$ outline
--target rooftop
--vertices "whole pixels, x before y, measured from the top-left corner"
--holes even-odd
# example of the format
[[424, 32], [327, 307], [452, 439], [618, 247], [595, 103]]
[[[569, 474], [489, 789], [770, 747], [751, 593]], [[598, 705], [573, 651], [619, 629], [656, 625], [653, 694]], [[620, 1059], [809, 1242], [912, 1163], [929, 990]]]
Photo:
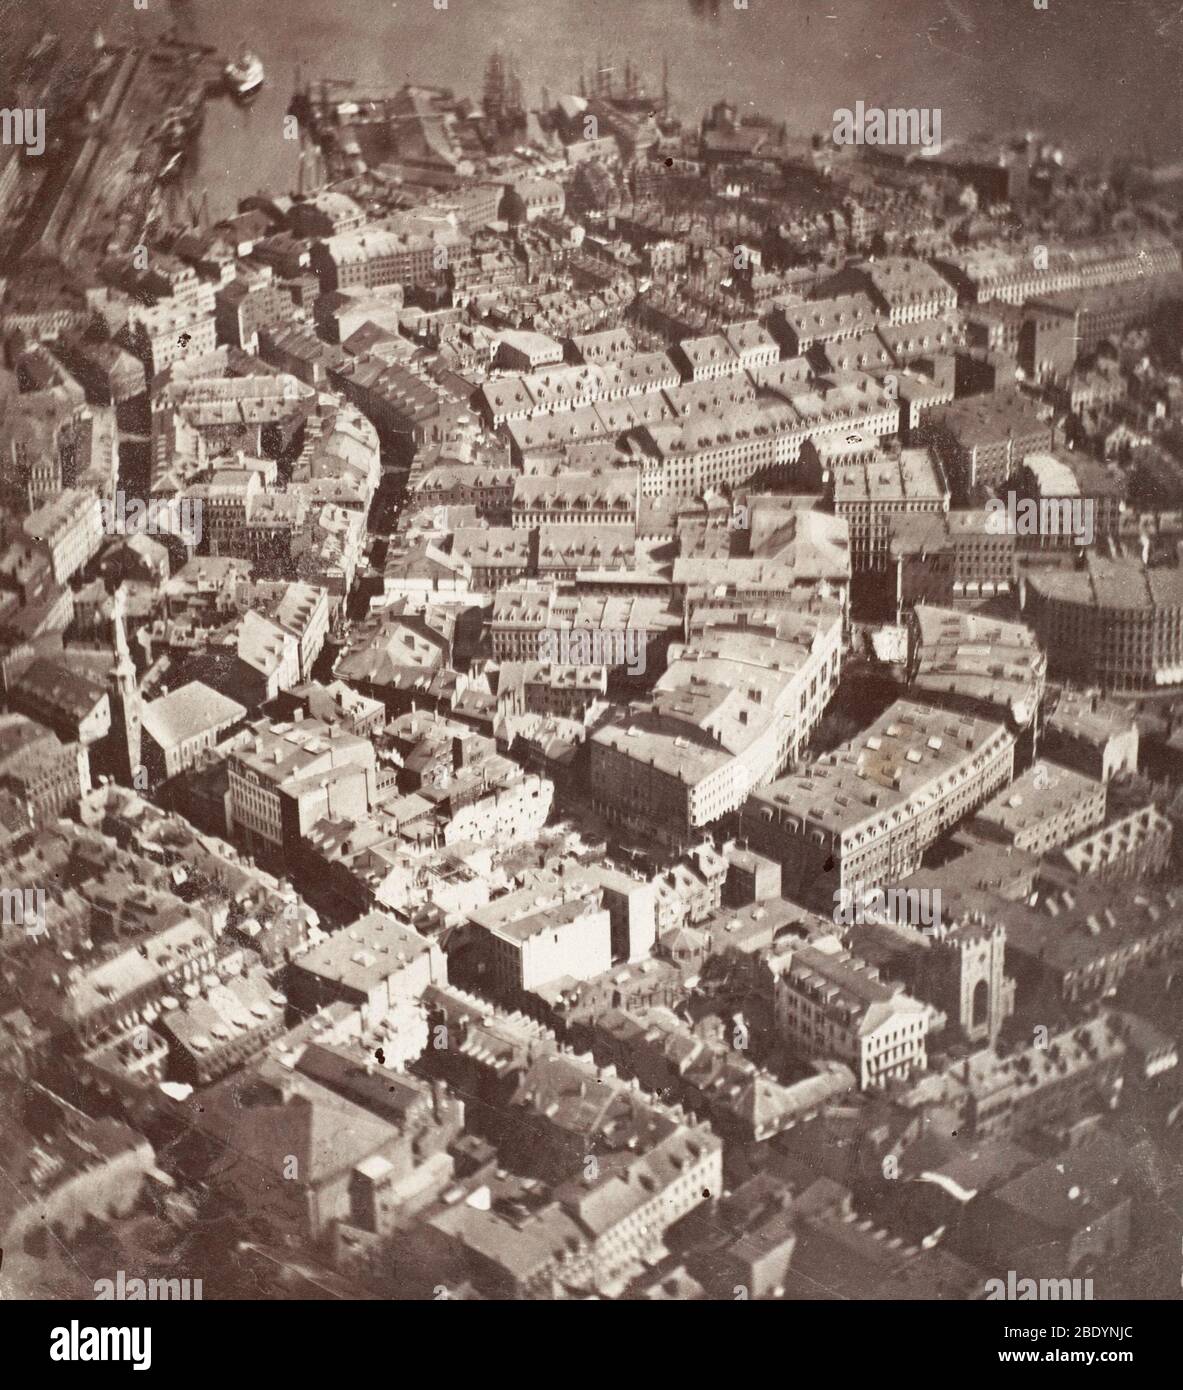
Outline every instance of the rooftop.
[[246, 708], [199, 681], [193, 681], [143, 706], [143, 729], [163, 750], [177, 747], [208, 732], [220, 729], [246, 717]]
[[900, 807], [924, 804], [928, 797], [949, 787], [960, 770], [1014, 743], [1002, 724], [958, 715], [902, 699], [885, 711], [868, 729], [799, 772], [754, 790], [750, 803], [754, 809], [801, 817], [804, 823], [841, 835], [873, 821], [883, 821]]

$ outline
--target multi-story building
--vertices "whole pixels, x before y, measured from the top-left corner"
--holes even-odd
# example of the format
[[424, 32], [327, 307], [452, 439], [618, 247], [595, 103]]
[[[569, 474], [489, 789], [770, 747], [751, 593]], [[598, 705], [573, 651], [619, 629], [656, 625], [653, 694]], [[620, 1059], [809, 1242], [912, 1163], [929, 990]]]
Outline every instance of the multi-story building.
[[1122, 879], [1079, 878], [1071, 883], [1053, 874], [1034, 903], [1025, 899], [1007, 900], [950, 882], [942, 898], [942, 911], [954, 915], [975, 910], [1004, 925], [1007, 933], [1007, 964], [1018, 985], [1019, 997], [1030, 1009], [1057, 1009], [1066, 1004], [1099, 999], [1119, 985], [1127, 972], [1149, 966], [1176, 953], [1183, 938], [1183, 922], [1179, 914], [1181, 896], [1178, 888], [1142, 883], [1135, 894]]
[[1134, 557], [1105, 557], [1086, 551], [1084, 569], [1031, 570], [1022, 580], [1024, 613], [1048, 654], [1050, 671], [1112, 691], [1137, 691], [1172, 685], [1183, 681], [1183, 574], [1176, 568], [1150, 568]]
[[437, 194], [430, 206], [454, 215], [458, 226], [467, 234], [481, 228], [497, 219], [504, 193], [503, 185], [492, 183], [467, 183]]
[[29, 821], [35, 828], [55, 822], [91, 790], [89, 751], [85, 744], [64, 744], [50, 731], [19, 714], [0, 715], [0, 788], [24, 803]]
[[691, 498], [748, 482], [768, 484], [786, 480], [808, 430], [803, 427], [800, 415], [787, 402], [771, 400], [738, 403], [721, 413], [640, 426], [629, 438], [642, 462], [642, 489], [646, 497], [669, 496]]
[[509, 517], [516, 473], [510, 469], [441, 460], [438, 464], [422, 471], [411, 481], [411, 499], [425, 507], [445, 506], [474, 507], [479, 514], [490, 519]]
[[175, 619], [187, 626], [217, 627], [231, 620], [240, 610], [240, 597], [244, 584], [249, 584], [252, 566], [242, 558], [201, 556], [193, 558], [167, 581], [162, 594], [162, 606], [166, 618]]
[[140, 271], [124, 261], [121, 282], [135, 297], [169, 302], [180, 307], [210, 312], [213, 306], [213, 288], [194, 268], [177, 257], [165, 254], [157, 254], [152, 257], [147, 267]]
[[967, 311], [965, 318], [966, 343], [969, 348], [1014, 359], [1019, 357], [1021, 337], [1027, 317], [1024, 307], [1001, 300], [994, 300]]
[[256, 242], [250, 253], [253, 259], [273, 267], [282, 279], [295, 279], [310, 270], [313, 240], [294, 236], [290, 231], [283, 231]]
[[517, 180], [510, 186], [502, 205], [506, 215], [511, 222], [532, 222], [541, 218], [561, 218], [565, 207], [565, 193], [563, 185], [555, 180], [539, 177], [526, 177]]
[[263, 431], [271, 428], [280, 433], [304, 423], [316, 401], [316, 393], [294, 376], [283, 372], [239, 377], [177, 375], [155, 393], [153, 403], [151, 496], [181, 492], [190, 479], [205, 470], [210, 460], [240, 451], [257, 460], [263, 452]]
[[909, 617], [909, 684], [922, 698], [941, 705], [990, 718], [1005, 717], [1017, 728], [1028, 728], [1041, 708], [1045, 687], [1046, 659], [1029, 627], [959, 609], [917, 604]]
[[952, 402], [955, 396], [958, 358], [951, 355], [935, 355], [917, 360], [911, 365], [897, 369], [892, 375], [901, 406], [900, 435], [906, 441], [913, 441], [928, 412]]
[[642, 1153], [632, 1155], [622, 1164], [610, 1164], [598, 1181], [574, 1178], [557, 1191], [563, 1208], [586, 1236], [590, 1246], [585, 1261], [576, 1260], [571, 1275], [576, 1287], [586, 1287], [607, 1297], [620, 1296], [630, 1281], [660, 1258], [668, 1229], [717, 1194], [723, 1179], [723, 1143], [709, 1126], [667, 1121], [661, 1138]]
[[798, 947], [776, 961], [775, 1004], [777, 1027], [783, 1039], [807, 1057], [837, 1058], [852, 1067], [862, 1091], [905, 1079], [926, 1067], [926, 1040], [932, 1012], [928, 1006], [909, 996], [900, 985], [883, 983], [874, 967], [843, 950], [836, 937], [821, 937], [810, 945]]
[[636, 354], [637, 349], [635, 339], [627, 327], [622, 326], [591, 333], [569, 335], [565, 342], [569, 361], [585, 363], [591, 365], [628, 358]]
[[1119, 361], [1105, 357], [1086, 367], [1082, 365], [1070, 373], [1060, 386], [1049, 388], [1049, 395], [1061, 406], [1079, 416], [1094, 410], [1109, 410], [1123, 402], [1128, 390], [1126, 377]]
[[291, 292], [274, 279], [271, 267], [266, 266], [248, 276], [240, 276], [217, 291], [215, 303], [215, 322], [218, 336], [221, 341], [249, 351], [257, 351], [259, 328], [281, 327], [293, 317], [293, 302]]
[[85, 394], [78, 385], [72, 384], [13, 394], [5, 402], [5, 413], [0, 434], [0, 495], [8, 508], [23, 513], [54, 498], [69, 481], [68, 456], [72, 422], [85, 408]]
[[55, 581], [50, 554], [44, 546], [14, 540], [0, 550], [0, 624], [9, 634], [9, 641], [27, 640], [46, 633], [64, 631], [73, 619], [75, 608], [72, 589]]
[[163, 1014], [157, 1026], [168, 1040], [177, 1075], [186, 1082], [203, 1086], [248, 1063], [285, 1030], [285, 1002], [261, 969], [251, 975], [233, 978]]
[[515, 478], [511, 514], [514, 528], [532, 528], [543, 524], [585, 526], [635, 523], [640, 500], [640, 474], [634, 469], [615, 469], [597, 473], [572, 472], [556, 476], [523, 475]]
[[[677, 367], [666, 352], [650, 351], [599, 362], [550, 367], [522, 375], [496, 378], [482, 386], [477, 396], [484, 418], [494, 430], [508, 423], [571, 414], [590, 407], [639, 398], [658, 397], [661, 392], [676, 387], [681, 378]], [[571, 423], [560, 419], [559, 425]]]
[[702, 829], [741, 807], [752, 789], [772, 779], [799, 756], [837, 686], [841, 655], [842, 612], [834, 605], [818, 603], [812, 612], [777, 612], [755, 615], [751, 623], [719, 614], [720, 623], [697, 631], [658, 681], [651, 700], [635, 703], [626, 714], [597, 730], [590, 742], [590, 775], [594, 805], [611, 820], [683, 845], [701, 837]]
[[562, 666], [551, 663], [528, 662], [524, 663], [503, 663], [500, 668], [498, 686], [498, 709], [510, 714], [535, 713], [583, 722], [588, 708], [606, 697], [608, 672], [605, 666]]
[[507, 330], [498, 336], [495, 356], [493, 365], [512, 372], [525, 373], [533, 372], [542, 367], [561, 364], [564, 359], [563, 345], [555, 339], [545, 334], [524, 330]]
[[311, 253], [311, 267], [320, 279], [322, 293], [359, 286], [369, 289], [396, 284], [413, 287], [442, 279], [448, 267], [459, 263], [467, 253], [470, 243], [467, 236], [444, 222], [430, 233], [400, 232], [374, 227], [333, 235], [315, 243]]
[[[1041, 1295], [1045, 1282], [1057, 1286], [1063, 1297], [1077, 1296], [1078, 1280], [1064, 1276], [1124, 1257], [1130, 1246], [1133, 1198], [1120, 1181], [1115, 1182], [1114, 1148], [1099, 1138], [1051, 1158], [989, 1191], [977, 1194], [970, 1203], [960, 1240], [975, 1259], [993, 1270], [1010, 1270], [1005, 1284], [1014, 1286], [1017, 1268], [1032, 1270], [1031, 1284], [1038, 1278]], [[1093, 1281], [1083, 1281], [1089, 1297]]]
[[467, 414], [466, 403], [436, 381], [401, 364], [387, 362], [375, 355], [344, 360], [329, 371], [329, 381], [381, 431], [399, 438], [409, 452], [431, 445], [441, 444], [455, 432]]
[[[651, 643], [660, 648], [681, 625], [681, 616], [665, 598], [559, 594], [548, 588], [504, 589], [495, 595], [491, 626], [494, 659], [498, 661], [554, 661], [561, 665], [612, 666], [640, 665], [639, 675], [657, 666], [648, 654]], [[579, 634], [585, 634], [587, 660], [580, 660]]]
[[1074, 246], [1031, 247], [1025, 251], [1010, 251], [991, 246], [940, 262], [942, 270], [948, 274], [965, 299], [981, 304], [997, 299], [1017, 305], [1058, 292], [1082, 290], [1177, 274], [1181, 268], [1180, 251], [1163, 236], [1145, 236], [1132, 241], [1125, 236], [1080, 243]]
[[12, 710], [51, 728], [64, 740], [89, 745], [101, 741], [110, 732], [112, 725], [112, 708], [109, 690], [104, 683], [82, 672], [70, 669], [68, 658], [39, 657], [26, 667], [8, 687], [8, 704]]
[[[612, 1075], [571, 1057], [553, 1055], [555, 1045], [548, 1035], [532, 1039], [507, 1038], [506, 1020], [488, 1013], [479, 1026], [471, 1017], [472, 1000], [458, 999], [470, 1018], [448, 1027], [461, 1031], [461, 1043], [443, 1059], [472, 1058], [494, 1085], [505, 1077], [518, 1083], [509, 1096], [514, 1155], [523, 1141], [530, 1151], [527, 1159], [549, 1179], [549, 1195], [531, 1189], [543, 1199], [518, 1212], [524, 1190], [507, 1174], [493, 1180], [493, 1202], [453, 1202], [428, 1220], [434, 1248], [444, 1245], [444, 1268], [463, 1269], [481, 1291], [494, 1298], [553, 1298], [574, 1291], [593, 1297], [618, 1297], [661, 1256], [667, 1230], [720, 1191], [723, 1178], [723, 1142], [708, 1126], [690, 1123], [679, 1113], [662, 1108]], [[522, 1066], [523, 1043], [530, 1048], [531, 1064]]]
[[776, 307], [770, 319], [770, 328], [781, 340], [787, 356], [792, 357], [803, 355], [816, 345], [823, 345], [857, 336], [874, 327], [880, 315], [867, 295], [860, 292]]
[[1049, 1126], [1066, 1127], [1119, 1097], [1126, 1048], [1114, 1019], [1108, 1012], [1051, 1036], [1044, 1045], [1032, 1045], [1003, 1059], [988, 1047], [948, 1066], [942, 1077], [941, 1104], [947, 1105], [957, 1127], [976, 1140], [1020, 1140], [1032, 1131]]
[[1009, 786], [980, 808], [972, 823], [975, 832], [985, 837], [1040, 856], [1071, 842], [1104, 821], [1106, 806], [1106, 784], [1041, 759]]
[[531, 566], [531, 531], [510, 526], [458, 527], [452, 533], [451, 561], [458, 563], [467, 574], [474, 589], [495, 593], [512, 586], [528, 576]]
[[919, 866], [924, 849], [1013, 777], [1015, 737], [1000, 723], [964, 717], [902, 700], [891, 706], [863, 733], [799, 771], [752, 792], [744, 809], [744, 828], [752, 847], [783, 864], [784, 893], [818, 905], [830, 916], [841, 891], [897, 883]]
[[90, 490], [68, 489], [22, 519], [22, 529], [27, 537], [46, 546], [51, 556], [54, 578], [60, 584], [65, 584], [96, 555], [103, 541], [103, 518], [99, 498]]
[[610, 584], [612, 572], [618, 572], [626, 585], [636, 573], [636, 530], [631, 524], [599, 525], [584, 527], [543, 523], [532, 532], [536, 542], [535, 568], [539, 578], [550, 578], [563, 582], [575, 582], [581, 575], [594, 576], [601, 582]]
[[797, 469], [797, 479], [812, 491], [821, 492], [827, 479], [848, 468], [868, 467], [883, 456], [877, 436], [869, 432], [853, 431], [844, 435], [829, 435], [815, 440], [811, 438], [802, 442]]
[[772, 366], [780, 359], [780, 348], [774, 336], [756, 319], [728, 325], [722, 329], [722, 335], [739, 360], [742, 370], [749, 371]]
[[748, 603], [768, 608], [808, 605], [816, 598], [837, 602], [846, 611], [851, 575], [849, 528], [846, 521], [824, 512], [790, 505], [799, 499], [764, 496], [747, 499], [751, 555], [724, 558], [682, 557], [674, 561], [672, 580], [675, 593], [693, 607], [731, 609]]
[[429, 941], [385, 911], [371, 911], [311, 949], [291, 965], [289, 992], [292, 1003], [310, 1014], [338, 1000], [360, 1011], [365, 1028], [374, 1028], [402, 1003], [419, 1000], [429, 985], [447, 985], [447, 961], [438, 943]]
[[314, 665], [323, 648], [329, 630], [330, 608], [328, 591], [324, 588], [303, 582], [260, 582], [253, 585], [247, 600], [252, 610], [267, 619], [296, 642], [299, 680], [310, 680]]
[[346, 234], [360, 230], [364, 225], [366, 218], [365, 212], [352, 197], [338, 190], [326, 188], [296, 200], [289, 209], [287, 219], [288, 231], [298, 237], [322, 238]]
[[880, 455], [873, 461], [859, 466], [843, 467], [831, 476], [829, 488], [834, 514], [849, 522], [852, 570], [882, 572], [889, 568], [890, 517], [904, 514], [944, 513], [949, 509], [949, 491], [939, 462], [932, 448], [903, 449], [897, 456]]
[[682, 366], [687, 379], [695, 381], [718, 380], [744, 370], [738, 354], [722, 334], [712, 334], [699, 337], [682, 339], [674, 354]]
[[604, 905], [602, 888], [590, 881], [579, 877], [548, 889], [526, 889], [498, 898], [469, 915], [492, 974], [491, 985], [507, 1003], [521, 1004], [523, 995], [559, 979], [586, 980], [609, 971], [612, 963], [611, 911]]
[[196, 357], [213, 351], [217, 338], [212, 286], [202, 286], [209, 291], [209, 302], [190, 305], [168, 299], [149, 306], [136, 306], [131, 309], [121, 340], [131, 354], [142, 361], [149, 379], [161, 373], [185, 356]]
[[1026, 454], [1051, 451], [1054, 441], [1053, 421], [1043, 418], [1034, 404], [1015, 389], [984, 396], [977, 396], [933, 409], [922, 419], [919, 438], [935, 447], [959, 502], [975, 488], [1002, 490]]
[[1039, 520], [1036, 530], [1020, 537], [1020, 548], [1063, 548], [1104, 543], [1119, 536], [1124, 483], [1119, 473], [1095, 461], [1076, 457], [1072, 453], [1052, 454], [1040, 452], [1024, 456], [1014, 478], [1016, 497], [1034, 503]]
[[298, 574], [308, 582], [328, 590], [334, 612], [344, 603], [352, 589], [358, 569], [364, 562], [367, 535], [365, 515], [352, 508], [330, 504], [314, 509], [304, 518], [302, 528], [291, 535], [291, 552]]
[[1163, 296], [1167, 282], [1149, 275], [1146, 279], [1109, 287], [1076, 289], [1040, 297], [1025, 306], [1026, 320], [1020, 345], [1020, 362], [1037, 380], [1062, 382], [1079, 358], [1091, 356], [1104, 341], [1117, 339], [1132, 326], [1148, 320]]
[[[403, 290], [400, 284], [369, 290], [359, 286], [318, 295], [313, 307], [313, 320], [320, 337], [334, 345], [349, 343], [352, 350], [377, 330], [393, 335], [398, 333], [403, 307]], [[272, 344], [278, 345], [273, 337]]]
[[1061, 692], [1045, 722], [1044, 746], [1049, 756], [1104, 783], [1113, 777], [1137, 772], [1139, 756], [1139, 732], [1136, 720], [1126, 707], [1100, 699], [1097, 695], [1082, 694], [1066, 690]]
[[1049, 1037], [1044, 1045], [1032, 1045], [1003, 1059], [989, 1047], [950, 1064], [941, 1077], [943, 1093], [939, 1099], [955, 1117], [954, 1123], [976, 1141], [1020, 1140], [1032, 1131], [1049, 1127], [1069, 1127], [1085, 1115], [1116, 1101], [1119, 1095], [1126, 1049], [1115, 1019], [1107, 1012]]
[[240, 662], [258, 674], [258, 691], [264, 700], [270, 700], [299, 683], [300, 678], [299, 645], [295, 637], [276, 623], [253, 610], [248, 610], [239, 621], [236, 634], [236, 654]]
[[335, 681], [327, 685], [311, 682], [290, 693], [290, 699], [299, 700], [307, 715], [315, 719], [343, 726], [351, 733], [361, 737], [368, 737], [383, 730], [386, 720], [384, 707], [380, 701], [367, 698], [341, 681]]
[[[503, 775], [497, 776], [484, 767], [473, 768], [471, 776], [460, 772], [450, 781], [437, 805], [437, 814], [447, 817], [443, 833], [444, 845], [475, 843], [508, 846], [535, 838], [549, 818], [554, 792], [552, 781], [535, 773], [522, 771], [516, 764], [506, 760]], [[434, 800], [431, 788], [422, 794]]]
[[705, 414], [689, 413], [679, 420], [638, 426], [628, 438], [642, 461], [642, 490], [645, 496], [699, 497], [706, 492], [749, 483], [788, 482], [806, 441], [818, 441], [858, 431], [874, 438], [898, 434], [900, 418], [900, 398], [874, 377], [855, 371], [834, 373], [794, 385], [788, 395], [770, 394], [721, 406]]
[[755, 320], [728, 326], [715, 334], [683, 339], [673, 353], [683, 366], [687, 379], [694, 381], [718, 380], [753, 369], [770, 366], [780, 358], [780, 348], [774, 336]]
[[377, 799], [377, 763], [372, 743], [321, 721], [297, 719], [294, 723], [271, 724], [261, 720], [253, 726], [253, 739], [235, 750], [229, 761], [229, 821], [250, 848], [266, 855], [295, 851], [302, 836], [325, 814], [363, 818]]
[[935, 268], [925, 262], [901, 257], [881, 257], [868, 263], [860, 272], [867, 282], [870, 297], [891, 325], [911, 324], [952, 314], [957, 308], [957, 291]]
[[901, 611], [918, 603], [945, 605], [976, 602], [1013, 593], [1017, 577], [1017, 536], [989, 524], [991, 519], [985, 508], [965, 508], [938, 515], [893, 515], [888, 518], [889, 532], [888, 553], [895, 570], [897, 609]]
[[64, 334], [55, 345], [54, 351], [86, 390], [88, 399], [103, 404], [120, 404], [144, 393], [146, 386], [144, 364], [110, 340], [93, 341], [78, 333]]
[[159, 1004], [168, 997], [183, 993], [185, 986], [198, 983], [213, 969], [217, 947], [209, 932], [189, 919], [170, 926], [156, 935], [94, 965], [75, 970], [64, 983], [65, 997], [63, 1015], [65, 1025], [78, 1041], [88, 1046], [109, 1030], [127, 1031], [157, 1012]]
[[[259, 325], [257, 329], [257, 349], [260, 360], [308, 386], [319, 389], [326, 385], [329, 371], [340, 368], [349, 359], [334, 338], [334, 325], [341, 321], [335, 312], [343, 302], [356, 303], [351, 292], [333, 292], [328, 296], [317, 298], [313, 310], [314, 327], [305, 322], [287, 320], [280, 325]], [[328, 298], [327, 310], [318, 313], [322, 298]], [[374, 291], [373, 296], [384, 295], [390, 291]], [[381, 319], [381, 311], [375, 308], [374, 313]], [[363, 297], [367, 291], [357, 291]]]
[[1150, 878], [1162, 872], [1169, 861], [1174, 829], [1173, 822], [1151, 804], [1121, 816], [1063, 849], [1051, 862], [1053, 869], [1062, 868], [1075, 876], [1096, 878], [1102, 881]]

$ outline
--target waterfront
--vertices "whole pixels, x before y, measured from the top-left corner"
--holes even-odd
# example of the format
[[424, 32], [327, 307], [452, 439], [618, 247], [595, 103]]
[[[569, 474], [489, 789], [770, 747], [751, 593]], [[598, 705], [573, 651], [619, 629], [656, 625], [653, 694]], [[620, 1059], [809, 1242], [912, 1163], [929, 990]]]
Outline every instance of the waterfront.
[[[438, 83], [479, 97], [486, 58], [498, 43], [515, 60], [529, 103], [577, 89], [579, 71], [632, 60], [657, 90], [666, 56], [676, 111], [691, 120], [720, 97], [783, 119], [796, 134], [829, 129], [834, 108], [856, 102], [941, 108], [946, 142], [993, 129], [1039, 126], [1084, 158], [1175, 157], [1183, 124], [1183, 93], [1178, 77], [1183, 28], [1177, 5], [1132, 6], [1123, 25], [1110, 22], [1120, 0], [1089, 0], [1038, 11], [1026, 0], [753, 0], [745, 11], [724, 0], [547, 0], [525, 7], [506, 0], [450, 0], [447, 10], [435, 10], [431, 0], [292, 0], [281, 8], [241, 0], [173, 0], [166, 13], [159, 0], [143, 13], [107, 0], [57, 0], [44, 11], [46, 23], [70, 21], [74, 34], [98, 21], [113, 38], [179, 21], [186, 33], [233, 53], [243, 43], [261, 53], [269, 82], [249, 109], [222, 99], [210, 101], [203, 138], [185, 177], [189, 194], [207, 192], [212, 218], [233, 212], [237, 199], [266, 187], [283, 192], [295, 187], [298, 146], [283, 139], [283, 123], [298, 64], [306, 77], [351, 78], [360, 92], [395, 89], [404, 82]], [[627, 51], [611, 52], [612, 35], [628, 33]]]

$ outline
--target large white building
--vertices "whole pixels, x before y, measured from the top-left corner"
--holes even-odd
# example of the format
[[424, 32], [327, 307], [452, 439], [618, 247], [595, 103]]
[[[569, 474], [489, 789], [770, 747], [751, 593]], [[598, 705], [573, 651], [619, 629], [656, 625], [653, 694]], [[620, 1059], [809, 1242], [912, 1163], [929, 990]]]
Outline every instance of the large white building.
[[63, 585], [90, 561], [100, 548], [103, 537], [103, 521], [99, 498], [92, 491], [69, 489], [47, 502], [24, 519], [22, 527], [26, 536], [45, 545], [49, 551], [55, 580]]
[[492, 985], [506, 1001], [517, 1002], [522, 994], [561, 979], [587, 980], [607, 972], [612, 967], [611, 917], [609, 909], [603, 905], [603, 891], [588, 881], [581, 879], [546, 890], [525, 889], [495, 900], [470, 915], [470, 922], [480, 931], [492, 972]]
[[592, 793], [597, 809], [611, 820], [677, 842], [686, 841], [723, 816], [738, 809], [754, 788], [776, 777], [801, 752], [837, 686], [841, 659], [842, 615], [837, 605], [817, 604], [813, 612], [770, 610], [763, 614], [717, 613], [718, 625], [700, 628], [684, 648], [676, 649], [650, 700], [635, 704], [625, 715], [595, 732], [590, 745]]

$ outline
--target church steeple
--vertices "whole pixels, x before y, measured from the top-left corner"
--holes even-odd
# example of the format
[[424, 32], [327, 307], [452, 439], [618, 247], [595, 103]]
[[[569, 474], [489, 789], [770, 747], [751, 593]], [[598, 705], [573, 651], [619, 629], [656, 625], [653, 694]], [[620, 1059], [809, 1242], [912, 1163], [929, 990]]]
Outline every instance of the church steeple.
[[115, 592], [113, 610], [115, 657], [114, 675], [119, 718], [122, 722], [126, 753], [126, 772], [129, 780], [134, 783], [141, 764], [142, 738], [142, 702], [135, 665], [128, 642], [126, 628], [127, 592], [125, 585], [121, 583]]

